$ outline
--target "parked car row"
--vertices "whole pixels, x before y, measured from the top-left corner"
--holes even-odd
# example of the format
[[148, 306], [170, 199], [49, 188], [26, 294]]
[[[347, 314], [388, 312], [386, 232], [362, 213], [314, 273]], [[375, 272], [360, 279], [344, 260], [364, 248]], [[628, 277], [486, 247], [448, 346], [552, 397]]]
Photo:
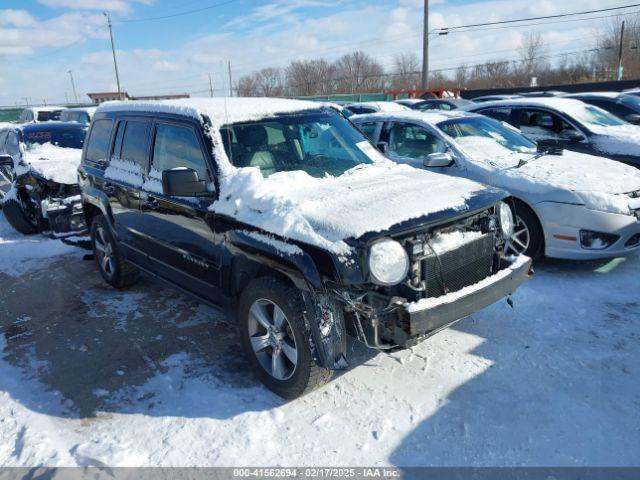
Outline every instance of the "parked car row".
[[[511, 108], [498, 101], [476, 106], [510, 109], [506, 121], [466, 111], [421, 111], [390, 102], [346, 106], [350, 113], [331, 104], [291, 100], [235, 98], [231, 99], [186, 99], [158, 102], [114, 102], [100, 107], [94, 114], [85, 137], [83, 123], [51, 122], [0, 129], [0, 160], [13, 186], [4, 198], [4, 211], [11, 224], [24, 233], [49, 230], [57, 235], [88, 234], [100, 274], [113, 288], [129, 288], [143, 271], [214, 305], [234, 305], [244, 349], [258, 377], [275, 393], [292, 399], [328, 381], [333, 371], [348, 366], [347, 335], [376, 350], [408, 348], [466, 316], [510, 294], [531, 275], [531, 257], [598, 258], [632, 253], [640, 248], [640, 170], [620, 162], [564, 149], [559, 142], [536, 142], [510, 123], [512, 109], [531, 106], [519, 98]], [[605, 128], [616, 128], [606, 112], [576, 100], [562, 99], [579, 121], [559, 115], [578, 132], [572, 141], [584, 143]]]

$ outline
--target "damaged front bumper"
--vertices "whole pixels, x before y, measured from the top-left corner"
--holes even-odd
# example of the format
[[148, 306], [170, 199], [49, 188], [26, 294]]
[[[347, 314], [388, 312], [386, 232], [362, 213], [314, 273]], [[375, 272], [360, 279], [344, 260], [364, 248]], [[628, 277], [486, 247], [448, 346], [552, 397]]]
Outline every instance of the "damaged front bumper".
[[368, 308], [362, 303], [349, 302], [347, 309], [353, 311], [355, 336], [372, 348], [385, 349], [410, 347], [467, 316], [498, 301], [514, 292], [532, 273], [531, 266], [532, 260], [525, 256], [519, 256], [509, 264], [494, 274], [475, 284], [439, 297], [423, 299], [415, 302], [408, 302], [393, 298], [387, 307], [381, 308]]
[[43, 217], [48, 220], [52, 238], [61, 238], [86, 235], [88, 231], [87, 228], [83, 211], [81, 195], [76, 195], [71, 197], [61, 198], [49, 198], [42, 201], [41, 206]]

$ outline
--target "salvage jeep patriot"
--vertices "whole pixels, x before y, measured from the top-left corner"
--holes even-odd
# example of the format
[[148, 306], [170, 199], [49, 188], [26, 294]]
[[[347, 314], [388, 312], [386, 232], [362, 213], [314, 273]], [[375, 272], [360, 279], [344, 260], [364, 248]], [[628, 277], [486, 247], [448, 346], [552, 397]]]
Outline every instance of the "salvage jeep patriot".
[[513, 227], [513, 209], [502, 192], [471, 182], [395, 164], [383, 157], [353, 125], [331, 106], [302, 101], [267, 99], [190, 99], [148, 103], [116, 102], [100, 106], [92, 121], [79, 170], [83, 207], [100, 273], [116, 289], [132, 285], [141, 270], [160, 278], [214, 305], [230, 299], [237, 309], [241, 340], [253, 369], [266, 386], [285, 398], [297, 397], [329, 380], [332, 370], [347, 367], [346, 335], [351, 335], [375, 350], [408, 347], [456, 321], [508, 295], [529, 276], [530, 258], [504, 255], [504, 239]]

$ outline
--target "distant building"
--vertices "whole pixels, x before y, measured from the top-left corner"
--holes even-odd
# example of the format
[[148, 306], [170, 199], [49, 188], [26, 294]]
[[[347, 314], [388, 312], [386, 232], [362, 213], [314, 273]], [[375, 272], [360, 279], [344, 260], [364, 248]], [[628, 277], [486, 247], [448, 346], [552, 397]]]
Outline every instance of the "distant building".
[[[188, 98], [191, 97], [187, 94], [152, 95], [150, 96], [131, 96], [126, 92], [122, 92], [121, 96], [123, 100], [156, 100], [179, 99]], [[107, 101], [111, 101], [120, 100], [118, 92], [101, 92], [97, 93], [87, 93], [94, 104], [100, 104]]]

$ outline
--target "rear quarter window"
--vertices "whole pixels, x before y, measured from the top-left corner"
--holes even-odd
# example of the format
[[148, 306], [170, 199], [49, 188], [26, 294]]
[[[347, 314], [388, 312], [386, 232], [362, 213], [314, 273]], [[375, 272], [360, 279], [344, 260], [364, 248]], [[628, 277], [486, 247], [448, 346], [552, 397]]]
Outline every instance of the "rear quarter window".
[[94, 162], [107, 159], [109, 152], [111, 133], [113, 126], [113, 120], [103, 119], [94, 122], [88, 137], [85, 158], [87, 161]]

